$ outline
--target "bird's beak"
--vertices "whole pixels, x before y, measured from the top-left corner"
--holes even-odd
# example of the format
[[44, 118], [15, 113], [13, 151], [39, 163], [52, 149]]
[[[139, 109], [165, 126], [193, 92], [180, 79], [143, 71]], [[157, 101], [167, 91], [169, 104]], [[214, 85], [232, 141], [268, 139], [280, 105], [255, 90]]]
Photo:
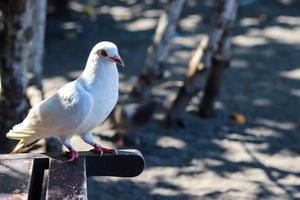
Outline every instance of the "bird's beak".
[[120, 65], [124, 67], [124, 63], [119, 55], [115, 55], [117, 56], [110, 57], [115, 63]]

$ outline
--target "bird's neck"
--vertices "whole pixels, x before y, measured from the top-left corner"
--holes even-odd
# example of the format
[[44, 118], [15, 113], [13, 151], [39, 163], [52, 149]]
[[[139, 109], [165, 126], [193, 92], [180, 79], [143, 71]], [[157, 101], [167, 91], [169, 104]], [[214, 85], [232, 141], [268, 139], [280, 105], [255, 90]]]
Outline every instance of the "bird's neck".
[[86, 67], [80, 77], [80, 79], [84, 82], [87, 87], [91, 89], [99, 87], [103, 87], [103, 85], [109, 84], [115, 82], [119, 83], [118, 82], [118, 73], [117, 68], [115, 63], [102, 59], [98, 60], [88, 60]]

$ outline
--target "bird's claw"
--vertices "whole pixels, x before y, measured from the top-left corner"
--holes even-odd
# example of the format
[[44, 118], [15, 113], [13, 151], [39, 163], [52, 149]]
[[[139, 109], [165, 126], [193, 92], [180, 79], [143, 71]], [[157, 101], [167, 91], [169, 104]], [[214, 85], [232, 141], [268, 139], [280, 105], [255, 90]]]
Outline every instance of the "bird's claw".
[[94, 148], [95, 149], [91, 149], [90, 151], [95, 153], [99, 153], [101, 157], [103, 154], [103, 150]]
[[116, 149], [106, 148], [99, 145], [95, 145], [97, 144], [93, 145], [94, 147], [95, 148], [89, 151], [91, 151], [95, 153], [100, 153], [100, 157], [101, 155], [102, 157], [103, 153], [110, 153], [117, 154], [117, 153]]
[[77, 154], [79, 153], [73, 150], [72, 149], [69, 153], [71, 154], [71, 158], [67, 161], [70, 162], [71, 162], [77, 159], [79, 155]]

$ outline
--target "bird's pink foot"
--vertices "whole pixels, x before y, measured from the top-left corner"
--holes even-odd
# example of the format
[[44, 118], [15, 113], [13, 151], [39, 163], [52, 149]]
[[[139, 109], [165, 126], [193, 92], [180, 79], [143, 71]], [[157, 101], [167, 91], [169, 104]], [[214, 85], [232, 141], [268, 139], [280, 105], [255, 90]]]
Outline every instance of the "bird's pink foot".
[[78, 156], [78, 152], [70, 148], [68, 148], [69, 150], [70, 155], [71, 153], [71, 158], [67, 161], [71, 162], [78, 158], [79, 154]]
[[112, 153], [116, 154], [117, 153], [116, 149], [106, 148], [105, 148], [100, 145], [96, 144], [93, 145], [94, 149], [91, 150], [91, 151], [96, 153], [100, 153], [100, 157], [103, 153]]

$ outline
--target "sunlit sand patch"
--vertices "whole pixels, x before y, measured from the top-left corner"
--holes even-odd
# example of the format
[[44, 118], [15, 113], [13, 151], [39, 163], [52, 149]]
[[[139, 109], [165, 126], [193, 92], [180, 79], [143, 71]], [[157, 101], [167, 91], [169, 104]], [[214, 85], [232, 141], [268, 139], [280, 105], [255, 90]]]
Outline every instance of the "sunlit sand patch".
[[260, 37], [254, 37], [244, 36], [240, 35], [242, 36], [237, 36], [232, 39], [233, 44], [246, 47], [253, 47], [259, 45], [263, 45], [267, 44], [268, 41], [264, 38]]
[[240, 24], [243, 26], [252, 26], [259, 25], [260, 23], [259, 19], [257, 18], [244, 18], [240, 20]]
[[136, 20], [133, 22], [131, 22], [124, 25], [125, 29], [129, 31], [143, 31], [147, 30], [154, 29], [157, 23], [157, 20], [150, 18], [143, 18], [141, 19]]
[[[292, 174], [288, 174], [290, 175], [287, 175], [281, 179], [280, 178], [280, 182], [283, 184], [294, 185], [300, 185], [300, 179], [298, 178], [299, 177]], [[299, 194], [300, 196], [300, 191], [298, 192]]]
[[183, 141], [176, 138], [171, 137], [167, 136], [163, 136], [165, 137], [162, 137], [158, 140], [156, 144], [161, 147], [165, 148], [172, 147], [177, 149], [181, 149], [185, 147], [186, 145], [187, 144]]
[[[266, 166], [277, 168], [277, 169], [290, 172], [291, 173], [299, 173], [299, 169], [297, 164], [296, 166], [295, 163], [299, 163], [300, 162], [300, 158], [298, 155], [292, 156], [289, 153], [289, 156], [285, 155], [281, 153], [272, 154], [271, 156], [267, 154], [263, 154], [255, 153], [255, 157], [262, 163]], [[284, 151], [284, 149], [281, 150]]]
[[284, 130], [292, 130], [296, 128], [296, 124], [291, 122], [281, 122], [273, 120], [267, 119], [257, 119], [256, 122], [260, 124], [264, 125], [268, 127], [273, 128]]
[[161, 10], [146, 10], [143, 14], [144, 17], [152, 18], [159, 17], [161, 13]]
[[276, 18], [275, 21], [281, 23], [292, 25], [296, 25], [300, 26], [300, 17], [284, 16], [280, 16]]
[[134, 15], [133, 12], [133, 10], [125, 7], [119, 6], [110, 7], [108, 6], [102, 6], [98, 8], [96, 8], [96, 13], [99, 14], [108, 14], [112, 15], [113, 19], [117, 21], [126, 21], [132, 19]]
[[245, 129], [245, 133], [253, 136], [254, 137], [266, 137], [270, 136], [275, 137], [279, 135], [279, 133], [270, 128], [263, 127], [259, 126], [258, 126], [254, 128], [249, 128]]
[[181, 192], [168, 188], [154, 188], [151, 192], [152, 195], [158, 194], [164, 196], [173, 196], [181, 194], [179, 193]]
[[[248, 31], [246, 35], [238, 36], [233, 38], [233, 42], [239, 44], [240, 41], [242, 45], [243, 44], [247, 44], [243, 46], [253, 46], [258, 45], [262, 43], [265, 44], [269, 41], [267, 39], [276, 40], [281, 43], [290, 45], [294, 45], [300, 42], [300, 37], [297, 37], [297, 35], [300, 35], [300, 26], [297, 26], [291, 29], [292, 28], [285, 28], [278, 26], [271, 26], [264, 29], [253, 28]], [[256, 45], [252, 45], [252, 43], [254, 44]]]
[[298, 69], [295, 69], [288, 71], [281, 72], [280, 75], [282, 77], [294, 79], [300, 80], [300, 68], [296, 68]]
[[200, 22], [201, 24], [202, 18], [200, 15], [189, 15], [189, 16], [179, 21], [179, 26], [184, 30], [188, 31], [192, 31], [196, 30], [199, 24]]
[[119, 21], [125, 20], [129, 20], [132, 19], [133, 15], [131, 10], [129, 8], [118, 6], [116, 6], [111, 8], [109, 13], [113, 16], [114, 20]]
[[227, 150], [225, 155], [223, 156], [225, 157], [229, 160], [233, 162], [247, 161], [251, 161], [251, 158], [245, 149], [242, 143], [239, 141], [225, 139], [223, 140], [215, 140], [214, 142]]
[[280, 41], [282, 43], [287, 44], [291, 44], [300, 43], [300, 37], [296, 37], [300, 35], [300, 27], [296, 27], [292, 29], [288, 28], [284, 28], [277, 26], [272, 26], [274, 27], [269, 27], [263, 30], [262, 34], [271, 39], [272, 39]]
[[174, 45], [189, 47], [192, 47], [194, 51], [194, 48], [196, 48], [200, 41], [205, 35], [206, 37], [206, 34], [200, 34], [196, 36], [195, 35], [196, 39], [194, 37], [184, 36], [175, 37], [172, 42], [173, 42]]

